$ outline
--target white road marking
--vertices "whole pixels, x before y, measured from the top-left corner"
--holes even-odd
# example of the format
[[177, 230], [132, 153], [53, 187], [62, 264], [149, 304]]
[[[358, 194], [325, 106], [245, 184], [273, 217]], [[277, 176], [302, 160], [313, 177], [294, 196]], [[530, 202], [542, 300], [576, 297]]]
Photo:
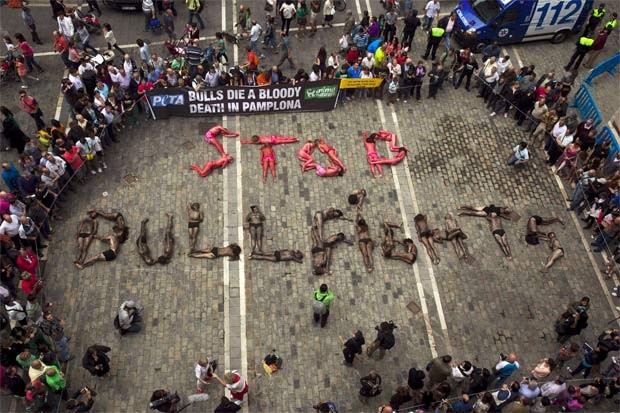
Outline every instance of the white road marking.
[[[444, 337], [447, 354], [451, 354], [452, 352], [448, 331], [442, 304], [438, 289], [433, 266], [427, 254], [421, 254], [425, 257], [434, 298], [439, 318], [440, 324]], [[403, 162], [406, 173], [408, 187], [412, 203], [417, 211], [419, 211], [419, 207], [413, 184], [409, 167], [407, 162]], [[401, 138], [401, 142], [404, 147], [404, 139], [401, 133], [396, 111], [392, 110], [392, 118], [394, 125], [396, 134]]]
[[[57, 103], [54, 118], [55, 119], [60, 121], [60, 117], [62, 109], [64, 99], [64, 95], [61, 89], [58, 96]], [[66, 68], [63, 73], [63, 78], [66, 78], [68, 75], [68, 71]]]
[[[416, 287], [418, 294], [423, 315], [424, 323], [432, 358], [434, 358], [438, 355], [429, 313], [427, 303], [417, 262], [412, 265], [416, 282]], [[401, 217], [406, 238], [413, 238], [406, 214], [406, 208], [404, 202], [404, 198], [401, 189], [399, 179], [395, 170], [397, 165], [392, 165], [392, 175], [394, 182], [394, 186], [396, 190], [399, 203], [399, 207], [401, 212]], [[383, 102], [380, 100], [376, 100], [379, 115], [382, 126], [383, 129], [387, 129], [386, 120], [384, 112]], [[389, 150], [389, 143], [386, 144]]]
[[[49, 56], [58, 55], [58, 53], [53, 51], [48, 52], [43, 52], [35, 53], [34, 57], [44, 57]], [[134, 43], [130, 44], [126, 44], [118, 46], [122, 49], [127, 49], [138, 48], [138, 46]], [[215, 40], [215, 36], [204, 36], [199, 38], [200, 42], [206, 40], [211, 41]], [[163, 45], [165, 41], [156, 41], [154, 42], [148, 42], [149, 46], [153, 45], [156, 46]], [[344, 22], [339, 23], [333, 23], [332, 27], [344, 27]], [[330, 29], [329, 27], [325, 27], [317, 26], [317, 29], [322, 30]], [[298, 27], [291, 27], [290, 30], [294, 32], [298, 31]], [[450, 13], [440, 13], [439, 16], [448, 15]], [[361, 5], [357, 12], [361, 15]], [[236, 10], [234, 10], [232, 15], [236, 15]], [[224, 17], [221, 21], [224, 22]], [[100, 48], [104, 46], [98, 47]]]

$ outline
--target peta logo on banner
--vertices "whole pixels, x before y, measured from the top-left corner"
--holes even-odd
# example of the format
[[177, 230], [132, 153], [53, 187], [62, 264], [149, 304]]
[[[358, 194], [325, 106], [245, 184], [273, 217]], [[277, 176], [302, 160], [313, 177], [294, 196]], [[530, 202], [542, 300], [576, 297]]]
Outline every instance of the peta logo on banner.
[[171, 105], [184, 105], [184, 94], [179, 94], [177, 95], [155, 95], [150, 97], [150, 102], [153, 107], [165, 107]]

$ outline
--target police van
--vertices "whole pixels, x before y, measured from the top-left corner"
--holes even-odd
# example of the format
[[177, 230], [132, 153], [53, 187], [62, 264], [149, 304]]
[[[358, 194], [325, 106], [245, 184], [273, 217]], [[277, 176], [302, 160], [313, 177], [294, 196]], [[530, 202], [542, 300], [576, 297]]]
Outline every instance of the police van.
[[461, 0], [454, 11], [457, 16], [455, 33], [456, 39], [463, 47], [473, 47], [478, 45], [497, 41], [501, 44], [506, 44], [537, 40], [549, 40], [553, 43], [559, 43], [565, 40], [567, 36], [580, 31], [582, 26], [586, 23], [593, 7], [594, 0]]

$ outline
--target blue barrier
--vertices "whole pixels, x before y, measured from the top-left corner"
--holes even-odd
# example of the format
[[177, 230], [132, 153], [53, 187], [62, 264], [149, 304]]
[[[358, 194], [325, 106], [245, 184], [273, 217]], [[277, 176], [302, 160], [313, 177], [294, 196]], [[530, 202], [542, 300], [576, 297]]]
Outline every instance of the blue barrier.
[[603, 73], [608, 72], [611, 76], [615, 76], [616, 68], [620, 63], [620, 52], [618, 52], [606, 60], [597, 65], [594, 69], [591, 70], [587, 78], [582, 80], [590, 86], [592, 86], [592, 80]]
[[569, 105], [571, 107], [576, 107], [578, 110], [582, 119], [592, 119], [594, 123], [594, 127], [598, 127], [598, 126], [602, 121], [602, 116], [588, 88], [585, 84], [582, 84], [578, 91], [576, 93], [574, 97], [574, 102]]
[[609, 126], [605, 126], [596, 136], [596, 142], [599, 143], [607, 139], [611, 140], [611, 145], [610, 152], [608, 156], [609, 157], [613, 156], [616, 152], [620, 152], [620, 148], [615, 136]]

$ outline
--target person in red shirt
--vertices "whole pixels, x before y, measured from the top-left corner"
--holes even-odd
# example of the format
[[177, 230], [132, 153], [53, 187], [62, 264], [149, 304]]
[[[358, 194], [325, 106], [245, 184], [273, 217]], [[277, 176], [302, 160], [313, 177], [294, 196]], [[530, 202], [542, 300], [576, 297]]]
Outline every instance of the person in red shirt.
[[28, 249], [21, 248], [17, 257], [16, 262], [18, 268], [22, 273], [26, 272], [30, 273], [33, 277], [36, 277], [36, 272], [38, 263], [38, 259], [35, 253]]
[[42, 118], [43, 118], [43, 114], [36, 99], [28, 95], [26, 91], [23, 90], [19, 92], [20, 100], [22, 107], [35, 121], [38, 130], [45, 129], [46, 125]]
[[360, 55], [360, 53], [356, 45], [352, 45], [347, 53], [346, 61], [351, 65], [356, 62]]
[[27, 295], [34, 294], [36, 295], [42, 288], [43, 283], [28, 271], [24, 271], [20, 276], [20, 287]]
[[247, 47], [247, 52], [246, 56], [247, 60], [247, 63], [242, 66], [242, 67], [254, 72], [258, 70], [259, 59], [250, 46]]
[[27, 42], [24, 37], [21, 33], [16, 33], [15, 36], [16, 39], [19, 43], [19, 47], [21, 50], [27, 66], [29, 71], [33, 71], [35, 66], [41, 74], [44, 70], [34, 59], [34, 51], [30, 45]]
[[53, 50], [60, 54], [61, 59], [63, 62], [66, 68], [71, 67], [68, 56], [69, 56], [69, 48], [68, 43], [65, 37], [61, 35], [58, 31], [53, 31]]
[[77, 146], [73, 145], [70, 151], [61, 147], [59, 148], [60, 156], [70, 165], [74, 172], [77, 180], [82, 183], [84, 182], [84, 174], [81, 168], [83, 164], [83, 161], [79, 154], [80, 150]]
[[595, 62], [598, 57], [602, 52], [608, 37], [610, 31], [605, 29], [600, 31], [592, 46], [591, 50], [588, 54], [589, 58], [583, 66], [589, 69], [593, 68]]

